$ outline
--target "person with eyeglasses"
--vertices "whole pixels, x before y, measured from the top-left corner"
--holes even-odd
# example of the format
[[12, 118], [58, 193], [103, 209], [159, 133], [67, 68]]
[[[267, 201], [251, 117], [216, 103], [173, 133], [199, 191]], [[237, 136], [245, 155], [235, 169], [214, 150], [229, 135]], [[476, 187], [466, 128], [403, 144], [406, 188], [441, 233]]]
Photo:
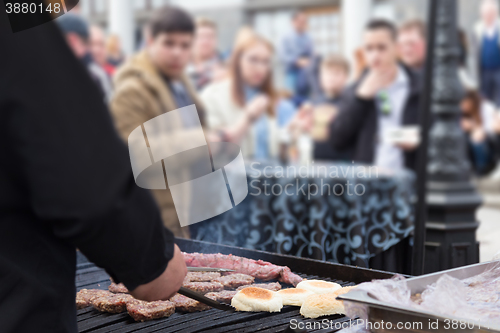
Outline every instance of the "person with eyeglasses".
[[295, 106], [289, 101], [279, 97], [273, 86], [272, 67], [273, 47], [266, 39], [245, 27], [237, 38], [230, 62], [229, 77], [223, 81], [211, 84], [200, 95], [206, 109], [207, 125], [209, 129], [215, 130], [225, 128], [225, 141], [230, 141], [239, 144], [244, 157], [255, 159], [266, 159], [278, 157], [280, 136], [282, 132], [295, 113]]

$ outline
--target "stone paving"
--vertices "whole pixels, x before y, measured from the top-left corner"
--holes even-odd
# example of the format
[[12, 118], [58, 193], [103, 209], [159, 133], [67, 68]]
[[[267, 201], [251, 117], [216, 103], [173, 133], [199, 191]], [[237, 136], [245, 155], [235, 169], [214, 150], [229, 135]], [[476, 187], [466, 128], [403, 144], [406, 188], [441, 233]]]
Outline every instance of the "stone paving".
[[500, 251], [500, 207], [483, 206], [478, 211], [476, 216], [480, 224], [480, 226], [476, 234], [477, 239], [480, 243], [480, 261], [483, 262], [492, 260], [496, 253]]

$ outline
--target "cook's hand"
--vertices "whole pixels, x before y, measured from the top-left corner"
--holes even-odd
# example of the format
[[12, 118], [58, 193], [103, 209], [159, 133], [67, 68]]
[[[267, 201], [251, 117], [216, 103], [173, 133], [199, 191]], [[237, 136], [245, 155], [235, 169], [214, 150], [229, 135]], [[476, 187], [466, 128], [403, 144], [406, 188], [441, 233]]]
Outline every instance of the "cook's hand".
[[180, 288], [187, 273], [187, 269], [183, 255], [177, 245], [174, 245], [174, 257], [170, 260], [166, 269], [158, 278], [146, 284], [139, 286], [130, 293], [135, 298], [147, 301], [166, 300], [173, 296]]
[[376, 69], [368, 71], [368, 73], [362, 81], [357, 90], [357, 96], [364, 99], [373, 99], [378, 92], [384, 88], [390, 85], [394, 80], [396, 74], [393, 69]]
[[266, 95], [261, 94], [252, 99], [248, 104], [245, 109], [246, 114], [251, 123], [252, 122], [259, 118], [265, 111], [269, 108], [270, 100]]

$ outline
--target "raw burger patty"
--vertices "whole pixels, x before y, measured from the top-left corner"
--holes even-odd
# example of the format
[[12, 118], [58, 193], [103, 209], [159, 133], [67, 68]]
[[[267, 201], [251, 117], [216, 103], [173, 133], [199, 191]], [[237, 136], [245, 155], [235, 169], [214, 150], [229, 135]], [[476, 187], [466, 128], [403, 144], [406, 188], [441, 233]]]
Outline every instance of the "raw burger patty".
[[160, 301], [148, 302], [135, 300], [127, 303], [126, 306], [129, 315], [136, 321], [145, 321], [167, 317], [171, 316], [175, 311], [175, 306], [173, 302], [167, 301]]

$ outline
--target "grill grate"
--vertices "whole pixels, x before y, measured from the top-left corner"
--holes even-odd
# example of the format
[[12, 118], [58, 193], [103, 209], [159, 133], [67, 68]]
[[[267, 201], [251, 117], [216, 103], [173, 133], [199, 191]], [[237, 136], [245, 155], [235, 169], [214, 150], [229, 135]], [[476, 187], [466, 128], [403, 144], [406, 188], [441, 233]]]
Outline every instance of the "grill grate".
[[[260, 312], [252, 313], [242, 312], [230, 313], [215, 309], [192, 313], [176, 313], [168, 318], [146, 322], [137, 323], [125, 313], [119, 314], [112, 314], [102, 313], [90, 307], [77, 311], [78, 329], [80, 333], [121, 333], [138, 332], [142, 333], [161, 332], [193, 333], [198, 332], [210, 333], [229, 332], [282, 332], [288, 328], [292, 319], [301, 319], [304, 323], [317, 321], [321, 322], [324, 319], [339, 321], [349, 321], [344, 317], [339, 315], [324, 317], [317, 320], [309, 319], [302, 319], [298, 307], [285, 306], [280, 313], [268, 313]], [[109, 277], [105, 271], [96, 267], [86, 268], [84, 272], [78, 271], [76, 280], [77, 290], [94, 288], [105, 289], [110, 285]], [[303, 278], [314, 279], [321, 279], [338, 283], [343, 286], [354, 285], [352, 283], [316, 276], [300, 274]], [[321, 330], [313, 330], [310, 332], [318, 332]]]
[[[308, 331], [318, 333], [338, 331], [334, 329], [325, 329], [320, 325], [325, 319], [334, 323], [346, 323], [350, 320], [342, 315], [327, 316], [316, 319], [305, 319], [299, 314], [299, 307], [285, 306], [280, 313], [248, 312], [226, 312], [216, 309], [192, 313], [175, 313], [167, 318], [145, 322], [136, 322], [125, 313], [119, 314], [113, 314], [101, 313], [91, 307], [76, 311], [79, 333], [150, 333], [154, 332], [185, 333], [194, 333], [198, 332], [209, 333], [235, 332], [242, 333], [248, 332], [271, 333], [285, 332], [290, 326], [290, 320], [295, 319], [306, 324], [316, 323], [317, 327]], [[180, 239], [178, 243], [182, 250], [189, 252], [200, 251], [199, 247], [203, 245], [203, 252], [210, 253], [231, 253], [249, 258], [267, 260], [278, 265], [286, 265], [303, 278], [312, 279], [320, 279], [337, 283], [346, 286], [376, 278], [389, 278], [391, 274], [329, 263], [314, 261], [262, 252]], [[103, 270], [85, 261], [84, 257], [79, 254], [79, 258], [75, 283], [77, 290], [94, 288], [106, 290], [110, 283], [108, 274]], [[327, 278], [328, 275], [355, 281], [350, 282]], [[327, 276], [320, 276], [312, 274], [301, 274], [301, 271], [320, 273]], [[291, 287], [282, 284], [284, 288]]]

